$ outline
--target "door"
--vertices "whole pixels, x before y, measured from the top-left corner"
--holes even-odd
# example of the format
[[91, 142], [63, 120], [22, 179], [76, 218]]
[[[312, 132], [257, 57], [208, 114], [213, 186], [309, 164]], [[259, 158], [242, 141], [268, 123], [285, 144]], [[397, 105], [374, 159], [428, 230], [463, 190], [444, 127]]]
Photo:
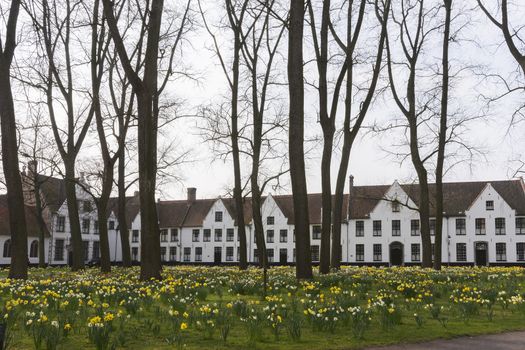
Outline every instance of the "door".
[[279, 260], [280, 264], [287, 264], [287, 249], [280, 249], [280, 253]]
[[214, 250], [214, 263], [221, 263], [222, 261], [222, 247], [215, 247]]
[[487, 242], [476, 242], [475, 245], [475, 262], [477, 266], [487, 266], [488, 258], [488, 247]]
[[394, 242], [390, 244], [390, 265], [393, 266], [401, 266], [403, 263], [403, 244], [399, 242]]

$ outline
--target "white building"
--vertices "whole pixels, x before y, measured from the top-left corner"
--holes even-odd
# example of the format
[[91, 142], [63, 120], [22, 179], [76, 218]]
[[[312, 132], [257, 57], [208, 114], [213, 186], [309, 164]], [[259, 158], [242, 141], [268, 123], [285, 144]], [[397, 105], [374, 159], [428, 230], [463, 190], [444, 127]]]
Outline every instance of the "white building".
[[[516, 180], [444, 183], [444, 208], [442, 261], [446, 264], [474, 264], [478, 265], [525, 264], [525, 185], [522, 179]], [[375, 265], [401, 265], [420, 264], [422, 258], [419, 215], [417, 209], [419, 198], [417, 185], [394, 183], [390, 185], [368, 186], [354, 186], [351, 178], [350, 193], [345, 195], [344, 205], [341, 209], [345, 216], [341, 238], [343, 263]], [[239, 251], [233, 199], [196, 199], [196, 189], [190, 188], [186, 200], [158, 202], [162, 259], [166, 262], [201, 263], [226, 263], [238, 261]], [[263, 200], [262, 211], [263, 222], [269, 263], [289, 263], [295, 261], [293, 202], [291, 195], [269, 195]], [[313, 262], [319, 261], [321, 221], [321, 194], [309, 194], [310, 236]], [[246, 199], [245, 220], [247, 236], [247, 254], [249, 262], [256, 262], [258, 257], [251, 214], [251, 201]], [[133, 260], [140, 261], [140, 216], [138, 212], [132, 223], [130, 237]], [[430, 223], [433, 243], [435, 219], [431, 218]], [[435, 216], [433, 197], [430, 204], [431, 215]], [[435, 188], [431, 185], [431, 198]]]
[[[43, 211], [42, 215], [47, 228], [45, 241], [46, 249], [45, 262], [50, 265], [61, 265], [68, 264], [72, 260], [71, 235], [67, 203], [65, 192], [65, 180], [38, 174], [37, 177], [40, 189], [40, 195]], [[82, 238], [84, 248], [83, 253], [85, 262], [100, 260], [100, 242], [96, 207], [92, 198], [82, 187], [77, 185], [76, 189]], [[36, 170], [36, 164], [31, 162], [28, 165], [28, 174], [22, 173], [25, 202], [32, 215], [26, 215], [29, 222], [36, 221], [36, 214], [34, 193], [33, 174]], [[110, 211], [108, 221], [109, 236], [114, 238], [116, 225], [115, 215]], [[38, 253], [33, 257], [33, 246], [29, 245], [29, 263], [38, 263]], [[35, 228], [30, 227], [27, 234], [31, 237], [35, 236]], [[0, 244], [5, 244], [5, 240], [0, 232]], [[10, 260], [3, 259], [0, 263], [8, 264]], [[34, 245], [34, 239], [29, 244]]]

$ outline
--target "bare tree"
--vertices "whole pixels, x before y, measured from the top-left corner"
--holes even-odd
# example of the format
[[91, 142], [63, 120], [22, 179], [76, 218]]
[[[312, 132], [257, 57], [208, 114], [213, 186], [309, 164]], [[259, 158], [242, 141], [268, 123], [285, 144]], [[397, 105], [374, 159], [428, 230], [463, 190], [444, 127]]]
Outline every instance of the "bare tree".
[[[27, 13], [31, 16], [33, 25], [36, 30], [38, 44], [42, 50], [47, 62], [47, 72], [42, 72], [35, 68], [37, 82], [27, 81], [31, 85], [43, 91], [47, 98], [47, 106], [54, 138], [61, 156], [65, 171], [65, 186], [72, 246], [72, 269], [76, 270], [84, 268], [83, 249], [76, 192], [76, 177], [75, 168], [77, 158], [87, 134], [94, 114], [94, 109], [92, 104], [88, 102], [88, 98], [85, 88], [77, 78], [81, 72], [85, 56], [76, 56], [77, 51], [82, 53], [80, 42], [73, 42], [73, 38], [77, 38], [83, 35], [74, 31], [83, 29], [83, 21], [90, 15], [89, 10], [78, 1], [68, 0], [59, 3], [55, 1], [42, 0], [33, 2], [23, 3]], [[62, 114], [66, 117], [65, 128], [62, 128]], [[55, 97], [55, 89], [60, 93]]]
[[418, 128], [425, 113], [428, 109], [428, 105], [419, 106], [418, 102], [416, 84], [417, 65], [423, 45], [430, 34], [438, 28], [434, 26], [429, 26], [425, 20], [438, 10], [434, 6], [430, 10], [425, 7], [423, 0], [399, 0], [396, 11], [392, 11], [392, 22], [399, 34], [395, 40], [401, 44], [403, 59], [402, 63], [406, 70], [407, 76], [403, 82], [406, 94], [401, 98], [395, 78], [399, 79], [400, 74], [394, 74], [393, 67], [396, 63], [392, 55], [392, 41], [390, 37], [393, 32], [388, 32], [386, 40], [388, 75], [391, 90], [394, 101], [406, 120], [408, 125], [410, 152], [410, 156], [418, 178], [419, 188], [419, 210], [423, 257], [422, 262], [422, 267], [432, 267], [432, 251], [429, 222], [430, 214], [428, 175], [428, 171], [425, 165], [425, 158], [420, 153], [421, 140], [418, 134]]
[[289, 151], [290, 173], [293, 197], [296, 246], [296, 278], [301, 279], [309, 279], [313, 277], [312, 271], [310, 245], [308, 200], [305, 170], [304, 137], [304, 97], [303, 46], [304, 0], [290, 0], [288, 52], [289, 111]]
[[450, 29], [452, 18], [452, 0], [443, 0], [445, 15], [443, 35], [442, 62], [442, 76], [440, 122], [438, 137], [438, 141], [437, 162], [435, 172], [436, 187], [435, 194], [436, 216], [434, 254], [434, 268], [438, 270], [441, 269], [442, 259], [442, 242], [444, 201], [443, 196], [443, 182], [445, 155], [445, 149], [447, 141], [447, 132], [449, 89], [449, 55]]
[[16, 45], [16, 31], [20, 5], [20, 0], [12, 0], [6, 25], [4, 43], [0, 42], [0, 118], [3, 168], [7, 191], [7, 200], [9, 211], [9, 225], [11, 236], [11, 263], [8, 277], [23, 279], [27, 278], [27, 267], [28, 263], [27, 252], [27, 231], [23, 193], [19, 167], [16, 121], [10, 77], [11, 67]]
[[347, 16], [347, 33], [345, 41], [336, 34], [333, 24], [330, 28], [335, 38], [345, 53], [345, 63], [347, 67], [346, 80], [345, 105], [343, 131], [343, 142], [340, 162], [336, 184], [333, 215], [332, 250], [331, 268], [339, 269], [342, 257], [341, 246], [341, 237], [342, 211], [344, 196], [344, 190], [351, 151], [352, 147], [373, 100], [381, 70], [386, 33], [386, 29], [390, 8], [390, 0], [382, 2], [376, 1], [374, 9], [377, 18], [381, 25], [374, 65], [372, 69], [369, 85], [361, 90], [366, 94], [360, 103], [356, 118], [352, 119], [352, 108], [356, 98], [354, 91], [354, 72], [357, 55], [356, 49], [365, 13], [366, 0], [360, 0], [356, 21], [354, 26], [353, 2], [349, 1]]
[[[173, 36], [174, 42], [168, 50], [159, 51], [159, 44], [161, 40], [161, 28], [164, 5], [164, 0], [152, 0], [142, 7], [143, 11], [141, 36], [147, 36], [143, 67], [143, 70], [133, 66], [115, 15], [114, 3], [109, 0], [103, 0], [104, 12], [115, 47], [120, 59], [121, 64], [136, 96], [138, 125], [138, 148], [140, 169], [139, 174], [140, 207], [141, 223], [141, 279], [146, 280], [153, 278], [160, 279], [161, 266], [160, 251], [160, 235], [155, 197], [157, 170], [157, 140], [159, 108], [159, 99], [169, 79], [174, 73], [172, 67], [176, 51], [183, 35], [187, 30], [190, 0], [184, 8], [181, 21]], [[159, 84], [158, 74], [159, 60], [167, 54], [168, 67], [164, 77]], [[142, 72], [142, 77], [138, 74]]]

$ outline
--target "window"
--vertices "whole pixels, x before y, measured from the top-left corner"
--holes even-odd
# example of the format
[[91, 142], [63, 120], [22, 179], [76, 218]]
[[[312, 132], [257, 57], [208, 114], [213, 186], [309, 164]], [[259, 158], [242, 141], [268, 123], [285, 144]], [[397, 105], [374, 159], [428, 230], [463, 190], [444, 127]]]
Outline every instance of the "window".
[[525, 261], [525, 243], [523, 242], [520, 242], [516, 243], [517, 261]]
[[184, 254], [183, 259], [186, 263], [187, 262], [191, 260], [191, 248], [189, 247], [184, 247]]
[[10, 258], [11, 256], [11, 239], [7, 239], [4, 243], [3, 250], [3, 257], [6, 258]]
[[296, 248], [293, 248], [293, 262], [296, 262]]
[[99, 260], [100, 258], [100, 243], [99, 241], [95, 241], [93, 242], [93, 246], [92, 259], [95, 260]]
[[311, 248], [311, 257], [312, 261], [316, 262], [320, 260], [320, 249], [319, 245], [312, 245]]
[[295, 229], [293, 229], [293, 242], [296, 242], [296, 238]]
[[496, 261], [506, 261], [506, 243], [496, 243]]
[[173, 227], [170, 231], [170, 238], [171, 242], [178, 242], [179, 239], [178, 234], [178, 229], [174, 228]]
[[215, 242], [221, 242], [222, 240], [222, 229], [215, 229], [215, 236], [214, 238]]
[[170, 247], [169, 252], [169, 260], [172, 261], [176, 261], [177, 247]]
[[364, 244], [357, 244], [356, 247], [356, 261], [364, 261]]
[[505, 226], [506, 226], [505, 222], [505, 218], [499, 217], [501, 218], [495, 218], [495, 234], [498, 235], [505, 235], [506, 231]]
[[392, 236], [400, 236], [400, 232], [401, 226], [400, 220], [392, 220]]
[[382, 235], [382, 221], [380, 220], [374, 220], [373, 223], [373, 236], [375, 236], [377, 237]]
[[466, 235], [466, 220], [463, 218], [456, 218], [456, 235]]
[[274, 230], [267, 230], [267, 243], [274, 243]]
[[132, 247], [131, 251], [131, 255], [132, 261], [138, 261], [138, 247]]
[[486, 201], [486, 210], [489, 211], [493, 211], [494, 209], [494, 201], [492, 200], [488, 200], [490, 201]]
[[420, 244], [416, 244], [418, 243], [414, 244], [411, 244], [411, 260], [415, 262], [419, 262], [421, 258], [420, 249]]
[[90, 219], [88, 218], [83, 218], [82, 221], [82, 234], [89, 234], [90, 230]]
[[115, 221], [113, 220], [109, 220], [108, 223], [108, 229], [110, 230], [114, 230], [115, 228]]
[[373, 260], [376, 261], [382, 261], [382, 245], [380, 244], [373, 244]]
[[95, 220], [94, 223], [94, 229], [93, 233], [95, 234], [99, 234], [99, 224], [97, 220]]
[[83, 257], [84, 261], [87, 261], [89, 258], [89, 241], [82, 241], [83, 245]]
[[459, 262], [466, 262], [467, 260], [467, 256], [466, 243], [456, 243], [456, 261]]
[[139, 242], [139, 230], [132, 230], [132, 243], [136, 243]]
[[189, 247], [184, 247], [183, 256], [183, 261], [186, 262], [190, 262], [191, 258], [191, 248]]
[[65, 216], [57, 216], [57, 221], [56, 219], [57, 227], [57, 232], [65, 232]]
[[285, 243], [287, 242], [287, 238], [288, 232], [286, 229], [282, 229], [284, 230], [280, 230], [280, 241], [281, 243]]
[[267, 225], [274, 225], [275, 220], [273, 219], [275, 219], [274, 216], [268, 216], [267, 219]]
[[411, 220], [411, 236], [419, 236], [420, 234], [420, 224], [419, 220], [415, 219], [417, 220]]
[[258, 251], [257, 249], [254, 249], [253, 258], [254, 256], [254, 262], [259, 262]]
[[430, 219], [429, 221], [429, 225], [430, 235], [435, 235], [436, 225], [436, 219]]
[[86, 212], [91, 212], [92, 210], [92, 205], [90, 201], [83, 201], [83, 211]]
[[215, 222], [222, 222], [223, 220], [223, 212], [221, 211], [216, 211], [215, 214]]
[[30, 245], [30, 258], [34, 258], [38, 257], [38, 240], [33, 240]]
[[[56, 239], [55, 241], [54, 260], [57, 261], [63, 261], [64, 259], [64, 239]], [[4, 246], [4, 254], [5, 252], [5, 244]]]
[[321, 226], [319, 225], [314, 225], [312, 228], [312, 239], [317, 240], [321, 239]]
[[201, 262], [202, 260], [202, 247], [195, 247], [195, 261], [197, 262]]
[[203, 242], [210, 242], [211, 240], [211, 229], [204, 229], [203, 232]]
[[226, 239], [226, 241], [231, 242], [235, 241], [234, 240], [234, 229], [232, 228], [228, 228], [226, 232], [227, 232]]
[[165, 247], [160, 247], [160, 253], [161, 261], [164, 262], [166, 261], [166, 256], [167, 248]]
[[360, 220], [359, 220], [355, 222], [356, 226], [356, 237], [363, 237], [364, 235], [364, 221]]
[[160, 241], [163, 242], [167, 242], [168, 232], [168, 230], [166, 229], [161, 229], [160, 232]]
[[517, 218], [515, 219], [516, 229], [516, 233], [517, 235], [521, 235], [525, 234], [525, 218]]
[[475, 234], [478, 235], [485, 235], [486, 233], [485, 219], [483, 218], [476, 218], [475, 221]]
[[226, 247], [226, 261], [233, 261], [234, 251], [234, 247]]
[[199, 240], [200, 230], [198, 229], [193, 229], [192, 232], [192, 242], [199, 242]]
[[399, 212], [400, 210], [400, 205], [399, 201], [395, 200], [391, 202], [392, 213], [393, 212]]
[[274, 249], [267, 249], [267, 257], [268, 263], [273, 263], [274, 261]]
[[431, 243], [431, 251], [432, 261], [436, 260], [435, 259], [435, 244], [433, 243]]

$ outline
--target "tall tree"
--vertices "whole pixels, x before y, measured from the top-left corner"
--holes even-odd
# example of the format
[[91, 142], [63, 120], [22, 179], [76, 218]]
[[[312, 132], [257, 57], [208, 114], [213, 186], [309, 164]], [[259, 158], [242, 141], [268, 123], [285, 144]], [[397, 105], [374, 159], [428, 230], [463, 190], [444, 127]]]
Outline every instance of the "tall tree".
[[288, 61], [287, 65], [289, 86], [289, 151], [290, 173], [292, 187], [296, 244], [296, 278], [301, 279], [309, 279], [313, 277], [312, 270], [310, 245], [308, 199], [305, 171], [304, 136], [304, 82], [303, 59], [303, 30], [305, 10], [305, 4], [303, 0], [290, 0], [288, 51]]
[[400, 38], [396, 42], [400, 42], [403, 59], [403, 64], [406, 69], [407, 78], [401, 83], [405, 85], [405, 95], [401, 98], [396, 82], [401, 74], [394, 74], [393, 66], [398, 63], [394, 61], [392, 53], [392, 43], [390, 39], [391, 33], [387, 32], [386, 44], [388, 75], [390, 88], [395, 103], [407, 121], [408, 126], [410, 153], [411, 160], [417, 174], [419, 193], [419, 211], [423, 257], [422, 262], [422, 267], [432, 267], [432, 250], [429, 221], [430, 217], [430, 199], [428, 182], [428, 171], [425, 165], [426, 157], [422, 157], [420, 150], [421, 139], [418, 133], [418, 129], [421, 123], [422, 114], [427, 110], [428, 106], [419, 106], [417, 97], [416, 78], [418, 63], [423, 45], [431, 32], [435, 31], [437, 27], [428, 25], [425, 21], [430, 15], [424, 4], [424, 0], [399, 0], [398, 12], [392, 11], [392, 21]]
[[335, 31], [333, 26], [330, 27], [336, 40], [345, 52], [345, 63], [347, 67], [346, 80], [345, 105], [343, 131], [343, 142], [340, 161], [336, 183], [333, 216], [332, 248], [331, 267], [335, 269], [339, 269], [342, 257], [341, 242], [342, 211], [344, 196], [344, 191], [351, 150], [362, 124], [372, 103], [381, 69], [386, 33], [386, 29], [390, 8], [390, 0], [382, 2], [376, 1], [374, 10], [377, 18], [381, 25], [381, 31], [379, 36], [377, 50], [369, 84], [365, 89], [366, 93], [364, 98], [359, 105], [357, 115], [352, 123], [352, 108], [354, 101], [354, 70], [357, 57], [356, 47], [365, 14], [366, 0], [360, 0], [355, 26], [352, 21], [354, 17], [352, 1], [348, 2], [346, 41], [341, 39]]
[[442, 261], [443, 213], [444, 206], [443, 191], [443, 177], [445, 157], [445, 148], [447, 141], [447, 130], [449, 89], [449, 50], [452, 4], [452, 0], [443, 0], [445, 12], [445, 16], [443, 36], [442, 59], [442, 75], [441, 98], [440, 123], [438, 137], [438, 143], [437, 160], [435, 172], [436, 187], [435, 192], [436, 219], [434, 249], [434, 268], [438, 270], [441, 269]]
[[28, 257], [27, 252], [27, 230], [25, 216], [25, 208], [19, 167], [17, 134], [15, 113], [10, 77], [11, 66], [16, 45], [16, 30], [20, 7], [20, 0], [12, 0], [6, 25], [4, 44], [0, 43], [0, 116], [2, 151], [2, 161], [7, 190], [7, 200], [9, 211], [9, 225], [11, 236], [11, 263], [9, 273], [9, 278], [27, 278]]
[[[78, 270], [84, 268], [84, 252], [80, 228], [79, 209], [76, 192], [76, 161], [91, 124], [94, 113], [93, 105], [88, 102], [87, 108], [78, 101], [86, 102], [87, 96], [82, 90], [81, 82], [75, 78], [85, 59], [76, 56], [78, 42], [73, 43], [73, 39], [82, 34], [72, 32], [83, 28], [77, 21], [88, 16], [83, 7], [78, 6], [78, 2], [67, 0], [61, 3], [54, 1], [42, 0], [33, 2], [25, 3], [24, 7], [31, 17], [38, 36], [38, 42], [44, 53], [47, 63], [47, 72], [38, 75], [42, 83], [34, 85], [40, 89], [46, 94], [48, 111], [54, 138], [65, 169], [64, 179], [72, 247], [72, 270]], [[66, 114], [66, 128], [62, 127], [60, 118], [61, 114]], [[57, 97], [54, 93], [56, 88], [59, 92]]]
[[[190, 7], [190, 0], [186, 5], [181, 23], [175, 35], [175, 41], [168, 53], [169, 66], [166, 75], [160, 83], [158, 78], [159, 58], [163, 56], [165, 51], [159, 52], [159, 43], [161, 39], [161, 27], [164, 4], [164, 0], [153, 0], [147, 2], [144, 8], [142, 19], [145, 30], [143, 34], [147, 36], [143, 67], [134, 67], [120, 31], [115, 13], [114, 4], [111, 0], [103, 0], [104, 12], [113, 42], [120, 59], [121, 64], [136, 96], [138, 127], [139, 181], [140, 212], [141, 218], [141, 269], [140, 278], [144, 280], [152, 278], [161, 279], [160, 235], [155, 196], [157, 173], [157, 145], [159, 106], [159, 98], [173, 72], [171, 65], [174, 59], [175, 53], [181, 38], [186, 29], [188, 12]], [[142, 77], [138, 74], [142, 73]]]

